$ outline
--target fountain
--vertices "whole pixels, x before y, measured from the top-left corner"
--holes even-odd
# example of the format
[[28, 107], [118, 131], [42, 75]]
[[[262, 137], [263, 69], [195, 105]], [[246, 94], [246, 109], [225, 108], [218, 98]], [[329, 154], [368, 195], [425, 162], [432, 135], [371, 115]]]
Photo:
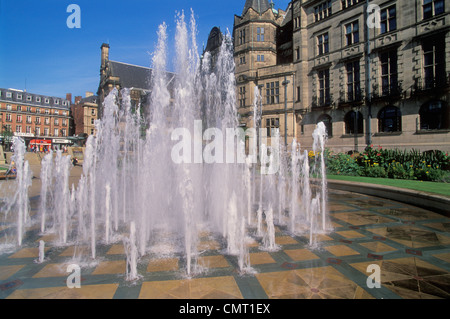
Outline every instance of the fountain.
[[[236, 105], [236, 89], [232, 39], [229, 34], [225, 36], [214, 64], [208, 51], [200, 61], [196, 41], [196, 23], [192, 15], [189, 28], [182, 12], [177, 17], [176, 37], [176, 75], [172, 93], [167, 86], [167, 25], [162, 23], [158, 31], [159, 40], [152, 60], [153, 70], [149, 107], [132, 106], [129, 89], [113, 89], [104, 101], [103, 119], [96, 122], [97, 135], [89, 137], [86, 144], [82, 175], [76, 188], [68, 184], [70, 160], [59, 152], [54, 156], [48, 155], [43, 159], [41, 174], [42, 185], [39, 212], [41, 233], [54, 232], [59, 235], [56, 245], [88, 246], [90, 254], [84, 258], [93, 260], [97, 259], [97, 246], [123, 241], [127, 260], [126, 280], [133, 281], [139, 279], [138, 264], [142, 257], [162, 250], [180, 255], [185, 264], [184, 271], [188, 279], [200, 272], [198, 246], [201, 232], [205, 230], [222, 238], [225, 254], [235, 257], [241, 274], [255, 273], [250, 264], [248, 241], [253, 234], [263, 250], [272, 251], [279, 249], [275, 242], [276, 225], [283, 227], [287, 224], [291, 235], [299, 235], [303, 228], [298, 228], [299, 223], [310, 230], [311, 240], [319, 229], [317, 215], [321, 213], [321, 231], [325, 231], [326, 211], [326, 193], [323, 155], [325, 134], [321, 125], [315, 135], [315, 149], [321, 152], [319, 169], [322, 182], [318, 190], [314, 191], [310, 182], [310, 168], [307, 154], [301, 156], [300, 147], [295, 138], [290, 151], [278, 142], [280, 135], [277, 129], [269, 145], [262, 134], [257, 134], [260, 125], [259, 90], [255, 88], [254, 122], [255, 128], [250, 139], [250, 155], [240, 161], [239, 150], [244, 149], [245, 137], [240, 130]], [[28, 208], [27, 188], [31, 185], [28, 165], [23, 162], [24, 146], [16, 141], [16, 161], [18, 170], [17, 193], [9, 209], [18, 212], [18, 245], [22, 243]], [[225, 130], [227, 138], [226, 162], [219, 148], [225, 144], [221, 139]], [[260, 145], [259, 165], [254, 147]], [[236, 151], [230, 155], [229, 145]]]

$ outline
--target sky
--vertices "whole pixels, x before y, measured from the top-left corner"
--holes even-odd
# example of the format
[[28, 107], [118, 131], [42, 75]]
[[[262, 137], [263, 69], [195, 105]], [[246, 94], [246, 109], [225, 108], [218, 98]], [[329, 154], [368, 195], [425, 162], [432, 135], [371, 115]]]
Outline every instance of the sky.
[[[174, 52], [175, 25], [176, 13], [184, 10], [188, 22], [192, 8], [194, 12], [198, 30], [197, 39], [199, 50], [205, 47], [209, 33], [215, 25], [224, 32], [233, 30], [234, 14], [241, 15], [246, 0], [91, 0], [90, 0], [0, 0], [0, 88], [11, 88], [23, 90], [32, 93], [65, 98], [67, 92], [74, 96], [85, 96], [86, 91], [96, 93], [99, 83], [100, 61], [100, 46], [104, 43], [110, 44], [110, 59], [151, 68], [151, 56], [156, 47], [158, 26], [164, 22], [168, 25], [169, 43], [169, 52]], [[80, 9], [80, 28], [68, 28], [67, 21], [73, 11], [66, 12], [70, 4], [77, 4]], [[275, 8], [286, 10], [290, 0], [274, 0]]]

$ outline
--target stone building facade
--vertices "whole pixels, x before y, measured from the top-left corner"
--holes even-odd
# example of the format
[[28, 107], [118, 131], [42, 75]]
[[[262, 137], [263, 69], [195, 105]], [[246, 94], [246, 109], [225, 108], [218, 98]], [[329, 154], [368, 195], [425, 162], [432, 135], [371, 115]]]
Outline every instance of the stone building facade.
[[71, 111], [74, 123], [74, 128], [73, 135], [80, 136], [96, 135], [95, 121], [98, 119], [98, 96], [97, 96], [90, 92], [86, 92], [86, 96], [84, 99], [80, 96], [75, 97], [75, 103], [71, 107]]
[[[289, 139], [295, 136], [305, 148], [312, 145], [312, 133], [318, 122], [325, 122], [328, 132], [328, 147], [337, 152], [362, 151], [368, 144], [387, 148], [450, 151], [449, 77], [450, 73], [450, 0], [444, 0], [306, 0], [293, 0], [286, 11], [276, 11], [268, 1], [247, 0], [242, 16], [235, 16], [234, 36], [237, 86], [241, 118], [247, 126], [252, 126], [252, 91], [255, 86], [264, 87], [274, 79], [279, 79], [280, 96], [277, 104], [272, 105], [271, 91], [262, 90], [263, 127], [274, 112], [278, 112], [280, 133], [284, 135], [285, 130], [284, 115], [292, 116], [293, 120], [287, 120], [287, 130]], [[259, 25], [268, 27], [270, 35], [265, 38], [264, 50], [255, 39]], [[281, 83], [285, 75], [290, 82], [287, 87], [287, 110], [283, 109], [284, 96]], [[268, 52], [269, 58], [262, 63], [256, 59], [260, 52]], [[242, 41], [242, 32], [245, 28], [246, 39]], [[245, 90], [245, 102], [242, 94], [241, 90]], [[290, 47], [292, 55], [286, 54]]]
[[[7, 137], [15, 136], [23, 138], [27, 146], [32, 146], [41, 145], [50, 148], [50, 146], [59, 148], [63, 145], [67, 145], [71, 144], [67, 137], [69, 136], [70, 106], [70, 94], [65, 98], [53, 97], [27, 92], [22, 90], [6, 89], [0, 88], [0, 127], [2, 142], [10, 144], [10, 141], [6, 141]], [[10, 145], [4, 145], [8, 148]]]

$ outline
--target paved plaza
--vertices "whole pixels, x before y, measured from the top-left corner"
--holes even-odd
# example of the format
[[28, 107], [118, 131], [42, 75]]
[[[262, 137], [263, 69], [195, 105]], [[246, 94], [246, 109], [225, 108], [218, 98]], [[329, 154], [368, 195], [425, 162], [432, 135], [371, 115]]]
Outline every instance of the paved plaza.
[[[206, 232], [201, 234], [198, 248], [201, 253], [197, 263], [203, 270], [190, 279], [185, 276], [185, 260], [181, 255], [173, 254], [165, 258], [156, 259], [151, 253], [139, 260], [138, 269], [140, 279], [134, 282], [126, 281], [126, 257], [121, 240], [108, 245], [98, 243], [96, 260], [81, 263], [81, 288], [68, 289], [67, 285], [68, 265], [74, 263], [73, 255], [88, 247], [72, 246], [53, 246], [52, 235], [41, 236], [37, 226], [28, 230], [22, 247], [0, 254], [0, 299], [60, 298], [103, 299], [170, 299], [174, 298], [189, 299], [286, 299], [290, 298], [303, 299], [317, 298], [344, 299], [450, 298], [450, 219], [435, 213], [396, 202], [347, 192], [329, 190], [330, 218], [335, 231], [317, 237], [318, 248], [310, 249], [308, 236], [290, 236], [285, 227], [276, 227], [276, 242], [280, 247], [279, 251], [269, 252], [261, 249], [261, 242], [257, 239], [249, 245], [250, 261], [255, 273], [242, 275], [238, 272], [237, 257], [224, 254], [226, 243], [217, 235]], [[378, 265], [381, 272], [381, 288], [368, 288], [368, 267], [373, 264]], [[45, 240], [46, 246], [44, 262], [38, 264], [39, 240]], [[4, 236], [9, 227], [14, 227], [12, 221], [2, 220], [0, 226], [0, 236]], [[38, 201], [35, 195], [31, 203]]]

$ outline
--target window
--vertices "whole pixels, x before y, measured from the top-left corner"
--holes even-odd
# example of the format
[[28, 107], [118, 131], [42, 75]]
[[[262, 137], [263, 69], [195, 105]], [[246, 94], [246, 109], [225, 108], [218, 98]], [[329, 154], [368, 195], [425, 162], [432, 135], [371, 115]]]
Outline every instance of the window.
[[31, 126], [26, 126], [26, 133], [28, 134], [32, 133], [32, 129]]
[[45, 118], [44, 123], [45, 125], [49, 125], [50, 123], [50, 118]]
[[[239, 106], [241, 107], [245, 107], [246, 103], [246, 88], [245, 86], [241, 86], [239, 89]], [[94, 118], [92, 118], [91, 121], [94, 121]], [[92, 124], [94, 124], [93, 122]]]
[[315, 7], [314, 8], [314, 16], [315, 22], [317, 22], [323, 19], [327, 18], [332, 15], [332, 5], [331, 0], [330, 0], [320, 4]]
[[298, 91], [296, 92], [297, 100], [295, 101], [300, 102], [301, 100], [301, 87], [299, 86], [297, 86], [296, 90]]
[[332, 137], [333, 136], [332, 125], [332, 119], [329, 115], [325, 114], [322, 114], [319, 118], [317, 123], [323, 122], [325, 126], [327, 135], [328, 137]]
[[22, 126], [20, 125], [16, 125], [16, 133], [21, 133], [22, 131]]
[[17, 107], [17, 111], [20, 112], [22, 111], [22, 108], [19, 104]]
[[266, 83], [266, 100], [267, 104], [278, 104], [279, 102], [279, 81], [274, 82]]
[[419, 111], [420, 121], [420, 130], [430, 130], [447, 129], [449, 128], [448, 117], [449, 117], [448, 112], [448, 107], [444, 102], [440, 101], [431, 101], [426, 103], [421, 107]]
[[66, 137], [67, 136], [67, 132], [65, 128], [64, 127], [61, 131], [63, 137]]
[[427, 19], [445, 12], [445, 9], [444, 0], [423, 0], [423, 19]]
[[300, 49], [298, 46], [295, 51], [296, 60], [300, 60]]
[[328, 33], [323, 33], [325, 34], [322, 34], [317, 37], [318, 55], [322, 55], [328, 53], [329, 51], [329, 38]]
[[29, 103], [30, 102], [32, 101], [32, 96], [28, 95], [26, 99]]
[[246, 41], [245, 29], [241, 30], [239, 32], [239, 44], [241, 45], [245, 43]]
[[12, 117], [10, 113], [7, 113], [5, 117], [5, 121], [10, 122], [12, 121]]
[[41, 102], [41, 97], [36, 97], [36, 102]]
[[257, 27], [257, 42], [264, 42], [264, 40], [265, 28], [263, 27]]
[[32, 117], [31, 116], [27, 116], [26, 119], [26, 123], [27, 123], [31, 124], [32, 122]]
[[245, 64], [246, 63], [246, 59], [244, 54], [243, 56], [240, 57], [240, 64]]
[[40, 136], [41, 135], [40, 128], [41, 127], [36, 127], [35, 130], [35, 136]]
[[39, 114], [40, 113], [40, 109], [38, 108], [36, 108], [36, 113]]
[[59, 130], [60, 129], [56, 128], [54, 130], [54, 136], [57, 137], [59, 136]]
[[59, 105], [59, 101], [57, 98], [54, 102], [55, 105]]
[[329, 69], [325, 69], [318, 72], [319, 84], [319, 102], [318, 100], [319, 106], [327, 105], [330, 104], [330, 74]]
[[432, 39], [434, 40], [429, 40], [423, 43], [423, 49], [424, 59], [423, 63], [424, 71], [424, 84], [426, 89], [442, 86], [446, 82], [445, 67], [445, 42], [441, 39]]
[[44, 111], [45, 114], [50, 114], [50, 113], [49, 109], [45, 109], [45, 113]]
[[12, 98], [12, 93], [10, 92], [6, 92], [6, 98]]
[[400, 93], [398, 89], [397, 58], [397, 51], [391, 51], [389, 52], [385, 52], [380, 54], [381, 73], [381, 94], [384, 96]]
[[345, 24], [345, 29], [346, 45], [348, 46], [359, 42], [359, 26], [358, 21], [355, 21], [346, 25]]
[[5, 131], [8, 132], [12, 132], [12, 129], [11, 124], [6, 124], [5, 127]]
[[350, 101], [360, 101], [361, 99], [360, 75], [360, 60], [356, 61], [350, 62], [346, 64], [347, 78], [347, 100]]
[[65, 126], [67, 125], [67, 120], [66, 119], [62, 119], [62, 125]]
[[94, 129], [91, 129], [91, 135], [94, 135], [94, 131], [95, 133]]
[[41, 120], [40, 117], [36, 117], [35, 122], [37, 124], [41, 124]]
[[44, 136], [49, 136], [49, 128], [44, 128]]
[[10, 111], [12, 110], [12, 105], [11, 104], [7, 104], [6, 107], [7, 110]]
[[346, 114], [344, 118], [345, 126], [345, 131], [347, 135], [354, 134], [355, 134], [356, 131], [358, 134], [363, 134], [363, 128], [364, 124], [363, 117], [361, 113], [362, 112], [360, 112], [351, 111]]
[[59, 115], [59, 111], [57, 110], [55, 110], [54, 113], [55, 115]]
[[54, 125], [59, 125], [59, 120], [60, 119], [56, 118], [54, 120]]
[[51, 103], [50, 102], [49, 98], [45, 98], [45, 103], [47, 104]]
[[16, 120], [16, 122], [22, 122], [22, 115], [17, 115]]
[[[95, 109], [92, 109], [91, 111], [91, 115], [94, 116], [95, 116]], [[245, 59], [245, 56], [244, 57]]]
[[402, 128], [402, 120], [401, 113], [400, 109], [394, 106], [386, 106], [379, 112], [378, 117], [378, 122], [379, 132], [401, 132]]
[[300, 21], [301, 23], [300, 17], [295, 17], [294, 20], [294, 29], [296, 29], [300, 27]]
[[342, 8], [343, 9], [345, 9], [351, 6], [355, 5], [359, 3], [361, 3], [366, 0], [341, 0]]
[[393, 5], [389, 7], [381, 10], [380, 15], [381, 19], [380, 23], [381, 27], [381, 34], [396, 30], [397, 26], [396, 17], [396, 7], [397, 6]]
[[278, 128], [279, 130], [279, 118], [269, 118], [271, 119], [266, 119], [266, 125], [267, 133], [267, 137], [272, 137], [276, 135], [275, 133]]
[[257, 55], [257, 62], [264, 62], [264, 55]]

